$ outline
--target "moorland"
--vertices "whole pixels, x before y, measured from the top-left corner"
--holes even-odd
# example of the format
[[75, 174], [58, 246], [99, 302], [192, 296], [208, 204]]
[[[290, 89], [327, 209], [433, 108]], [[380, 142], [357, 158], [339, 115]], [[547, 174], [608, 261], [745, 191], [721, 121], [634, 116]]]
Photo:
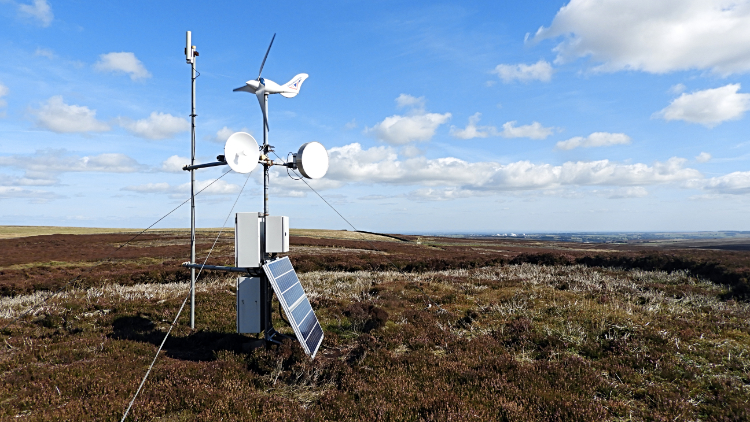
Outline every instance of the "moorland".
[[[711, 241], [613, 244], [557, 242], [534, 239], [476, 238], [364, 234], [344, 231], [293, 230], [290, 255], [326, 335], [316, 359], [310, 360], [295, 341], [261, 348], [247, 347], [255, 337], [235, 333], [235, 276], [205, 270], [197, 285], [196, 330], [189, 330], [187, 312], [183, 312], [129, 416], [129, 420], [511, 420], [515, 421], [666, 420], [750, 420], [750, 251]], [[120, 420], [188, 291], [189, 272], [179, 265], [189, 259], [188, 235], [179, 229], [148, 232], [127, 243], [135, 232], [8, 228], [0, 231], [0, 328], [0, 398], [0, 420]], [[233, 231], [223, 231], [207, 263], [231, 266], [234, 252]], [[198, 232], [198, 257], [206, 257], [219, 231], [206, 229]], [[293, 333], [276, 311], [273, 324], [280, 332]], [[32, 305], [47, 300], [26, 314]]]

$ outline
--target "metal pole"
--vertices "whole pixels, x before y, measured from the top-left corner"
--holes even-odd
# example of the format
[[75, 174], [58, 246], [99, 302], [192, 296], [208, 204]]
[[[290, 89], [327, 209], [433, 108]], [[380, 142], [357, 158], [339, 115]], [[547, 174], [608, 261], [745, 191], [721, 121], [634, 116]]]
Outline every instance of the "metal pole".
[[[191, 66], [192, 95], [191, 108], [191, 166], [195, 165], [195, 127], [196, 109], [195, 105], [196, 95], [196, 70], [195, 65], [196, 57], [193, 57], [193, 62]], [[196, 249], [195, 245], [196, 241], [195, 214], [195, 169], [190, 169], [191, 179], [191, 264], [196, 264]], [[195, 290], [196, 272], [195, 268], [191, 268], [190, 312], [190, 325], [191, 329], [195, 329]]]
[[[266, 157], [263, 164], [264, 168], [264, 216], [261, 240], [261, 245], [262, 259], [263, 263], [267, 262], [268, 256], [266, 249], [266, 245], [268, 209], [268, 195], [270, 179], [269, 174], [268, 156], [269, 152], [267, 119], [268, 113], [268, 94], [264, 94], [264, 110], [266, 118], [263, 122], [264, 127], [263, 132], [263, 153]], [[260, 319], [265, 322], [263, 327], [265, 340], [270, 340], [272, 335], [271, 313], [272, 295], [272, 289], [269, 281], [263, 272], [262, 277], [263, 288], [262, 293], [265, 297], [265, 305], [263, 309], [264, 316]]]
[[[269, 215], [268, 210], [268, 200], [269, 178], [269, 165], [264, 162], [264, 215], [267, 216]], [[268, 127], [264, 118], [264, 123], [263, 154], [268, 156], [269, 152], [268, 135]], [[264, 96], [264, 108], [265, 116], [268, 116], [268, 96], [267, 92]]]

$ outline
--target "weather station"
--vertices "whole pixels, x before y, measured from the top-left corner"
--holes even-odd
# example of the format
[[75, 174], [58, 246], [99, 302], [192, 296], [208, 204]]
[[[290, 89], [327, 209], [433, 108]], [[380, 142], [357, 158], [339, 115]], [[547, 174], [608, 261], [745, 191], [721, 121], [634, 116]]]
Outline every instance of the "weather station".
[[[274, 294], [305, 353], [314, 358], [322, 342], [324, 334], [305, 292], [288, 257], [278, 255], [289, 252], [289, 218], [285, 216], [271, 216], [268, 209], [269, 173], [272, 166], [282, 166], [300, 173], [303, 178], [314, 179], [323, 177], [328, 169], [328, 152], [319, 142], [309, 142], [302, 145], [289, 162], [275, 161], [268, 157], [275, 149], [269, 142], [268, 105], [269, 95], [280, 94], [287, 98], [295, 98], [308, 75], [304, 73], [298, 74], [282, 86], [261, 76], [276, 34], [272, 38], [260, 67], [257, 78], [246, 82], [244, 86], [234, 89], [235, 92], [247, 92], [255, 95], [262, 111], [263, 127], [263, 142], [261, 146], [250, 133], [243, 132], [234, 133], [226, 141], [223, 155], [219, 155], [216, 162], [195, 164], [195, 104], [196, 58], [199, 54], [191, 39], [192, 32], [188, 31], [185, 52], [187, 63], [191, 65], [192, 91], [191, 118], [191, 162], [182, 169], [190, 172], [191, 184], [191, 260], [181, 265], [191, 269], [190, 318], [191, 329], [195, 329], [195, 290], [196, 270], [211, 270], [237, 273], [236, 296], [236, 332], [243, 334], [263, 334], [262, 342], [279, 343], [279, 338], [286, 336], [276, 331], [272, 323], [272, 300]], [[235, 217], [235, 263], [234, 267], [208, 265], [196, 263], [195, 184], [195, 170], [225, 165], [236, 173], [249, 174], [261, 165], [263, 169], [263, 212], [236, 212]]]

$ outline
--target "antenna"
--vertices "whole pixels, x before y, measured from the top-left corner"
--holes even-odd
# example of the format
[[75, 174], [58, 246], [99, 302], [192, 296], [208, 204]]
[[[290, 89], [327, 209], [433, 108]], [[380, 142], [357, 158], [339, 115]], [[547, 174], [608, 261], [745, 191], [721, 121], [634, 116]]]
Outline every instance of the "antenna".
[[193, 48], [191, 40], [191, 31], [187, 31], [186, 38], [186, 46], [185, 50], [186, 60], [188, 64], [193, 64], [194, 62]]
[[[244, 132], [234, 133], [227, 139], [223, 155], [219, 155], [216, 162], [195, 164], [195, 135], [192, 139], [192, 161], [182, 169], [191, 171], [191, 186], [194, 186], [194, 169], [228, 165], [234, 172], [247, 174], [253, 171], [259, 163], [263, 166], [264, 194], [262, 213], [236, 213], [235, 226], [235, 267], [199, 265], [195, 263], [195, 226], [194, 205], [191, 217], [191, 261], [181, 265], [194, 271], [198, 268], [240, 273], [237, 282], [237, 330], [241, 333], [263, 333], [265, 341], [278, 343], [277, 337], [286, 337], [273, 329], [271, 316], [273, 292], [278, 297], [297, 338], [307, 354], [314, 357], [322, 341], [324, 334], [288, 257], [279, 258], [277, 254], [289, 252], [289, 229], [288, 216], [270, 216], [268, 211], [269, 169], [275, 165], [299, 170], [303, 177], [314, 179], [322, 177], [327, 173], [329, 163], [328, 154], [324, 146], [318, 142], [308, 142], [301, 146], [291, 162], [275, 162], [268, 157], [274, 147], [268, 144], [268, 95], [279, 94], [287, 98], [293, 98], [298, 94], [302, 84], [309, 76], [304, 73], [297, 74], [288, 82], [282, 85], [260, 77], [276, 35], [274, 34], [262, 62], [257, 79], [248, 81], [241, 87], [233, 90], [255, 94], [260, 104], [263, 117], [263, 143], [260, 147], [253, 136]], [[189, 31], [187, 37], [186, 58], [193, 69], [193, 124], [195, 117], [195, 57], [199, 54], [191, 44], [191, 35]], [[194, 275], [191, 284], [191, 328], [194, 328]], [[194, 53], [192, 57], [188, 55], [189, 50]]]

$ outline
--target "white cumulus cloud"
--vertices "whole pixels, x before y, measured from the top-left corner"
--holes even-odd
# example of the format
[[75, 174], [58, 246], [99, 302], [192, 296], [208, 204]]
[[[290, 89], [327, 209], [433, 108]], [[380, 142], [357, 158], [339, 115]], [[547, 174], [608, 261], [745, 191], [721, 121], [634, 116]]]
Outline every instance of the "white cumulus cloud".
[[119, 118], [120, 125], [128, 131], [136, 136], [148, 139], [157, 140], [172, 138], [178, 133], [190, 130], [190, 122], [183, 118], [173, 116], [167, 113], [152, 112], [148, 118], [134, 121], [126, 118]]
[[513, 65], [503, 64], [497, 65], [493, 72], [499, 76], [504, 83], [510, 83], [516, 81], [527, 82], [537, 80], [545, 82], [549, 82], [553, 73], [552, 65], [544, 60], [539, 60], [538, 62], [530, 65], [524, 64], [517, 64]]
[[750, 172], [735, 172], [721, 176], [702, 180], [693, 180], [688, 183], [688, 186], [696, 188], [701, 188], [713, 193], [733, 195], [741, 195], [750, 194]]
[[[218, 130], [215, 136], [208, 136], [205, 138], [211, 141], [222, 144], [225, 143], [230, 136], [238, 131], [228, 128], [229, 127], [225, 126]], [[239, 132], [244, 132], [252, 134], [247, 128], [243, 127]]]
[[186, 157], [181, 157], [177, 155], [173, 155], [166, 160], [162, 162], [161, 170], [166, 172], [181, 173], [183, 172], [182, 168], [190, 163], [190, 158]]
[[506, 122], [502, 127], [503, 129], [499, 135], [508, 138], [520, 138], [522, 137], [534, 139], [544, 139], [552, 134], [554, 128], [544, 127], [538, 122], [533, 122], [529, 125], [515, 126], [516, 121], [509, 122]]
[[705, 152], [701, 152], [698, 156], [695, 157], [696, 161], [703, 163], [707, 162], [711, 160], [712, 156], [710, 153]]
[[496, 135], [497, 129], [492, 126], [477, 126], [482, 114], [478, 112], [469, 117], [468, 125], [464, 129], [460, 129], [454, 126], [451, 126], [450, 134], [454, 137], [461, 139], [486, 138], [486, 137]]
[[451, 113], [440, 114], [436, 113], [427, 113], [424, 108], [426, 101], [423, 97], [416, 97], [402, 93], [395, 100], [398, 108], [409, 108], [407, 115], [395, 115], [386, 118], [381, 122], [372, 127], [364, 129], [364, 133], [369, 133], [381, 140], [392, 145], [405, 145], [412, 142], [429, 141], [435, 134], [437, 128], [448, 121], [451, 117]]
[[681, 120], [692, 123], [698, 123], [710, 128], [715, 126], [725, 121], [740, 119], [750, 107], [750, 94], [737, 92], [742, 86], [738, 83], [726, 85], [722, 87], [694, 92], [689, 94], [685, 93], [671, 102], [669, 106], [654, 114], [654, 117], [659, 117], [669, 121], [674, 120]]
[[46, 0], [35, 0], [30, 4], [19, 4], [18, 7], [19, 12], [23, 15], [37, 20], [42, 27], [48, 27], [54, 19], [54, 16], [50, 6]]
[[72, 172], [132, 173], [147, 170], [147, 166], [140, 164], [134, 159], [124, 154], [118, 153], [107, 153], [91, 156], [76, 156], [63, 149], [36, 150], [35, 154], [0, 156], [0, 166], [20, 169], [25, 171], [23, 178], [13, 178], [9, 180], [0, 177], [0, 184], [30, 186], [53, 185], [59, 183], [56, 175]]
[[110, 126], [106, 123], [96, 119], [96, 111], [92, 110], [85, 106], [71, 105], [66, 104], [62, 96], [53, 96], [37, 110], [32, 110], [32, 113], [36, 115], [36, 122], [37, 126], [58, 133], [104, 132], [110, 130]]
[[554, 48], [558, 55], [555, 62], [564, 62], [586, 56], [601, 64], [596, 68], [603, 71], [636, 70], [654, 73], [663, 73], [680, 70], [695, 69], [710, 70], [722, 75], [750, 71], [750, 2], [746, 0], [598, 0], [572, 0], [559, 10], [549, 27], [541, 27], [535, 35], [534, 40], [562, 37], [562, 41]]
[[420, 110], [424, 109], [426, 102], [425, 97], [416, 97], [406, 94], [401, 93], [395, 100], [398, 108], [412, 107]]
[[588, 148], [593, 147], [599, 147], [617, 145], [625, 145], [631, 143], [631, 138], [623, 133], [595, 132], [586, 137], [576, 137], [563, 141], [557, 142], [556, 149], [569, 150], [580, 147]]
[[136, 58], [135, 54], [131, 52], [112, 52], [110, 53], [99, 55], [99, 60], [94, 65], [95, 70], [105, 72], [122, 72], [128, 74], [132, 80], [142, 79], [152, 77], [140, 60]]
[[382, 122], [364, 131], [371, 133], [384, 142], [394, 145], [403, 145], [417, 141], [428, 141], [434, 136], [437, 128], [448, 121], [452, 117], [450, 113], [441, 114], [435, 113], [427, 113], [406, 116], [396, 115], [385, 118]]
[[607, 160], [570, 162], [555, 166], [550, 164], [537, 164], [526, 161], [503, 164], [492, 162], [478, 162], [472, 163], [451, 157], [431, 159], [422, 156], [400, 160], [392, 147], [377, 147], [363, 149], [360, 144], [356, 143], [330, 149], [330, 168], [326, 178], [344, 183], [359, 182], [405, 185], [442, 186], [448, 188], [459, 187], [464, 190], [493, 191], [552, 189], [569, 186], [639, 186], [678, 182], [703, 178], [699, 171], [685, 167], [686, 159], [672, 158], [665, 162], [627, 164], [618, 163]]
[[516, 121], [507, 122], [502, 126], [503, 130], [499, 131], [495, 126], [479, 126], [478, 123], [481, 117], [481, 113], [476, 113], [470, 117], [467, 125], [463, 130], [452, 126], [450, 131], [451, 135], [457, 138], [462, 139], [485, 138], [491, 136], [501, 136], [507, 138], [521, 138], [544, 139], [552, 134], [554, 128], [543, 127], [539, 122], [534, 122], [529, 125], [515, 126]]

